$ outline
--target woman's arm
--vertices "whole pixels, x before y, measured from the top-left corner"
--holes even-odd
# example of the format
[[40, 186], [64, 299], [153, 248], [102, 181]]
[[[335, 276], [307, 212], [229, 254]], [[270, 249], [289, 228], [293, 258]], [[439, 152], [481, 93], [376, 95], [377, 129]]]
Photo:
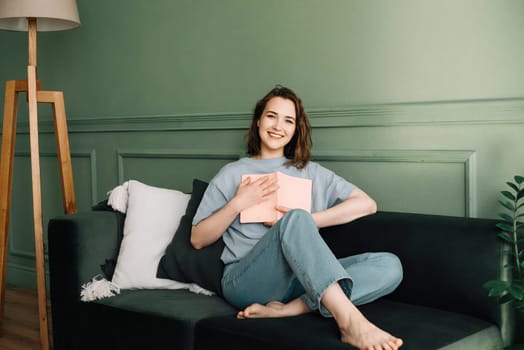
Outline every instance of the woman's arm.
[[377, 210], [376, 202], [363, 191], [358, 188], [355, 188], [346, 200], [326, 210], [313, 213], [312, 215], [317, 227], [322, 228], [346, 223], [367, 215], [374, 214]]
[[254, 181], [248, 178], [240, 184], [234, 197], [223, 207], [208, 217], [192, 227], [191, 238], [191, 244], [196, 249], [200, 249], [213, 243], [218, 240], [240, 213], [243, 210], [262, 201], [267, 196], [278, 190], [278, 185], [275, 178], [265, 177], [261, 177]]

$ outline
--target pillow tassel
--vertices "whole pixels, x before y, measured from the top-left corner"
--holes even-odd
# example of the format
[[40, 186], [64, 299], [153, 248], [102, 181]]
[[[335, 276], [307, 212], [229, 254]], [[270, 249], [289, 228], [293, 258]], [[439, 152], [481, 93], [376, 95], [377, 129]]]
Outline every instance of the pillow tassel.
[[82, 289], [80, 294], [82, 301], [87, 302], [105, 298], [113, 296], [120, 293], [120, 289], [117, 285], [110, 281], [104, 278], [100, 275], [96, 275], [91, 281], [87, 283], [82, 285]]
[[195, 283], [191, 283], [188, 288], [189, 291], [194, 293], [197, 294], [204, 294], [202, 295], [210, 296], [215, 295], [215, 293], [204, 288]]
[[108, 200], [108, 205], [112, 207], [116, 211], [118, 211], [122, 213], [126, 213], [128, 201], [128, 180], [122, 184], [116, 187], [112, 190], [106, 193], [109, 195]]

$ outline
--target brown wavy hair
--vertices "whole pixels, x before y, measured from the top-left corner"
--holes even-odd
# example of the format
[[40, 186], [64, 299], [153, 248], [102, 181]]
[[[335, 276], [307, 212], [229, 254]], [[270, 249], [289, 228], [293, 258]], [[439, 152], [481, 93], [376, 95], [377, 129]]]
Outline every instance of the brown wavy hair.
[[251, 156], [256, 156], [260, 154], [261, 148], [261, 141], [257, 124], [260, 119], [267, 104], [273, 97], [280, 97], [291, 101], [294, 103], [296, 115], [296, 125], [295, 132], [291, 140], [284, 148], [284, 154], [288, 160], [288, 165], [292, 165], [299, 169], [304, 168], [311, 159], [311, 155], [310, 151], [312, 146], [311, 131], [311, 127], [308, 116], [304, 109], [302, 101], [291, 89], [278, 85], [270, 91], [260, 100], [256, 103], [253, 114], [251, 126], [246, 135], [247, 145], [247, 153]]

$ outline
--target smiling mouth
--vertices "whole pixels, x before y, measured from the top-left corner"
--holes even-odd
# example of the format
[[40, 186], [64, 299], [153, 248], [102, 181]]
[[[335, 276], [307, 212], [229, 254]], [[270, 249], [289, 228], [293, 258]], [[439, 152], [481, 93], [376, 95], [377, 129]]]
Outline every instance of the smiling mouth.
[[284, 137], [284, 135], [279, 134], [271, 132], [268, 132], [268, 135], [273, 138], [279, 138], [279, 139]]

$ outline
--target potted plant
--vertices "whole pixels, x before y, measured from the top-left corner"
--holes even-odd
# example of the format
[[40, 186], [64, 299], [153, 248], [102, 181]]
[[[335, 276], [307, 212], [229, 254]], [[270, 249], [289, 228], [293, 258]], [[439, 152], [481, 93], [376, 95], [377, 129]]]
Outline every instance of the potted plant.
[[517, 313], [517, 318], [524, 319], [524, 177], [520, 176], [514, 176], [514, 182], [506, 182], [508, 189], [501, 191], [503, 199], [499, 200], [499, 204], [503, 207], [503, 211], [496, 214], [500, 217], [501, 221], [496, 225], [499, 229], [498, 237], [503, 240], [508, 248], [505, 252], [509, 255], [508, 263], [504, 267], [509, 273], [510, 278], [506, 280], [492, 280], [485, 283], [484, 287], [488, 290], [489, 296], [498, 298], [500, 303], [511, 303]]

